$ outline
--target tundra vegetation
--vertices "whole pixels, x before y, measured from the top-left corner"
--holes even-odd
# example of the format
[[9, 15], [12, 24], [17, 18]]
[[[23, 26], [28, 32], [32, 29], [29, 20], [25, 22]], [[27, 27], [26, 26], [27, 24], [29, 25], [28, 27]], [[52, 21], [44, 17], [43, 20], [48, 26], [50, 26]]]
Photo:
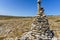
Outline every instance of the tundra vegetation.
[[[31, 27], [31, 23], [32, 23], [34, 18], [36, 17], [34, 16], [30, 16], [32, 17], [26, 16], [28, 17], [19, 16], [21, 17], [11, 16], [0, 16], [0, 40], [4, 39], [3, 38], [7, 38], [14, 37], [12, 38], [17, 37], [21, 37], [22, 34], [29, 31]], [[47, 16], [49, 21], [50, 29], [53, 30], [54, 34], [55, 32], [55, 37], [60, 38], [60, 16]], [[4, 37], [4, 36], [5, 36], [6, 37]]]

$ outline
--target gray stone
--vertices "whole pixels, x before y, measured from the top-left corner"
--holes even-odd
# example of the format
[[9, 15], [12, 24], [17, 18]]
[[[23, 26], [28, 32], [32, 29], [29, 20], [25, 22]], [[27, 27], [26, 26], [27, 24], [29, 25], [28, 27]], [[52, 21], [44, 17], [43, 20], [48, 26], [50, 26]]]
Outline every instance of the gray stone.
[[45, 14], [44, 16], [44, 12], [43, 8], [40, 7], [40, 3], [39, 0], [38, 1], [38, 5], [39, 9], [38, 10], [38, 14], [34, 20], [31, 26], [32, 26], [30, 31], [28, 32], [23, 34], [20, 40], [52, 40], [52, 39], [54, 36], [53, 30], [52, 32], [49, 27], [50, 27], [48, 21], [47, 17], [46, 16]]

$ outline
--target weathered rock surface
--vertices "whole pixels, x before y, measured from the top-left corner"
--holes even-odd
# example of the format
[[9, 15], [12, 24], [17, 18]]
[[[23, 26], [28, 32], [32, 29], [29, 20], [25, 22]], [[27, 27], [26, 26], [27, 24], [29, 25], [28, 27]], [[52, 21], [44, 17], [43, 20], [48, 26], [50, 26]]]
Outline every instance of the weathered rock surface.
[[23, 34], [21, 40], [46, 40], [44, 39], [49, 40], [50, 39], [51, 40], [52, 39], [54, 35], [53, 30], [52, 32], [49, 28], [49, 24], [46, 16], [38, 16], [34, 21], [32, 24], [31, 30], [25, 34], [26, 33]]
[[38, 0], [38, 14], [35, 18], [32, 24], [31, 29], [29, 32], [23, 34], [20, 40], [52, 40], [52, 39], [54, 36], [54, 34], [52, 30], [50, 30], [49, 26], [50, 28], [48, 21], [48, 20], [46, 16], [45, 14], [44, 16], [44, 9], [42, 8], [40, 8], [40, 0]]

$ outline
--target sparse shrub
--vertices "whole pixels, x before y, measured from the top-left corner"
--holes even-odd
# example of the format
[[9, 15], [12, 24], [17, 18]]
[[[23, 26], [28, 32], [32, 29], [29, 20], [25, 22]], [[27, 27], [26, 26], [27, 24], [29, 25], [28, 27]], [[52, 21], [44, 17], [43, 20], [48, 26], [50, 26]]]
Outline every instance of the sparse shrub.
[[60, 20], [56, 20], [55, 22], [60, 22]]
[[0, 23], [0, 26], [4, 25], [2, 24], [4, 23]]

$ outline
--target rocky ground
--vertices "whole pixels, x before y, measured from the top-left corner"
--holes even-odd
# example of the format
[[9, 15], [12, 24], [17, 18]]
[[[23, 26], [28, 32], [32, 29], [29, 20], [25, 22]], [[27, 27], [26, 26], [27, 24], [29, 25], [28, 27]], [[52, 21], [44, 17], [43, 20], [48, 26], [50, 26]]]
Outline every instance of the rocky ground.
[[[17, 37], [21, 37], [22, 34], [29, 31], [31, 27], [32, 26], [30, 26], [32, 22], [35, 17], [10, 17], [6, 16], [8, 17], [0, 17], [0, 40], [2, 40], [4, 38], [9, 38], [13, 37], [13, 38]], [[51, 30], [53, 30], [55, 34], [56, 37], [59, 38], [60, 38], [60, 16], [48, 16], [48, 18]]]

